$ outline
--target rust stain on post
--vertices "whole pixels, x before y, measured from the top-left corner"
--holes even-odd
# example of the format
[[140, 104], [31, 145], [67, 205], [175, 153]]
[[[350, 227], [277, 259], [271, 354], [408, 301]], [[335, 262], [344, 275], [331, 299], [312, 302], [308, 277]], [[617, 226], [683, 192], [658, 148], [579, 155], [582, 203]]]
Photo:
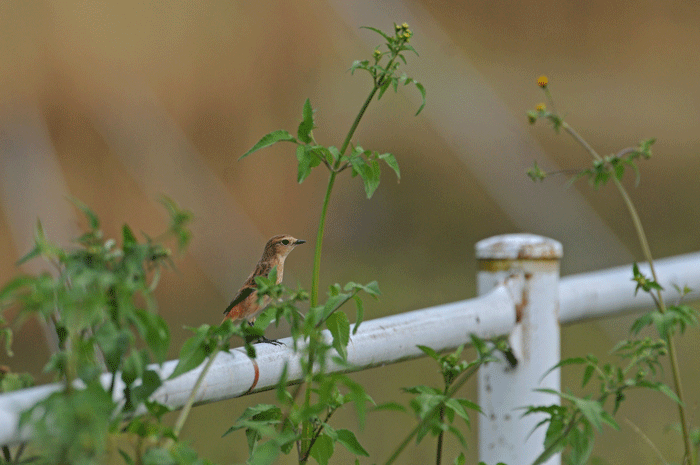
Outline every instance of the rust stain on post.
[[491, 272], [508, 271], [514, 268], [515, 264], [526, 262], [548, 263], [553, 263], [555, 264], [559, 262], [559, 257], [553, 258], [518, 258], [517, 260], [509, 259], [477, 259], [477, 265], [478, 271], [486, 271]]
[[523, 318], [524, 309], [526, 308], [529, 303], [528, 294], [525, 287], [523, 289], [521, 299], [521, 301], [515, 305], [516, 315], [516, 323], [521, 323]]
[[559, 260], [561, 254], [557, 249], [550, 244], [546, 243], [541, 243], [539, 244], [527, 244], [522, 246], [518, 253], [518, 259], [523, 260], [523, 259], [532, 260]]
[[[525, 234], [519, 235], [510, 235], [498, 236], [481, 241], [476, 245], [477, 255], [477, 260], [484, 266], [483, 271], [491, 271], [492, 261], [503, 261], [512, 262], [533, 260], [538, 262], [551, 260], [554, 261], [561, 259], [562, 251], [561, 244], [555, 241], [540, 236]], [[494, 270], [499, 271], [500, 267]]]

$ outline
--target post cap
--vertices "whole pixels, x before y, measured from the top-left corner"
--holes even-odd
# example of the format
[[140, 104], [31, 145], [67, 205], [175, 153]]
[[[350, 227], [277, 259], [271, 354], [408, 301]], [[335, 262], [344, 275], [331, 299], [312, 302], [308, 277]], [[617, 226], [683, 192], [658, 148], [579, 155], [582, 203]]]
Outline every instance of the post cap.
[[508, 234], [490, 237], [477, 242], [475, 246], [476, 254], [476, 258], [480, 260], [524, 260], [561, 259], [563, 252], [563, 248], [561, 243], [553, 239], [542, 236], [531, 234]]

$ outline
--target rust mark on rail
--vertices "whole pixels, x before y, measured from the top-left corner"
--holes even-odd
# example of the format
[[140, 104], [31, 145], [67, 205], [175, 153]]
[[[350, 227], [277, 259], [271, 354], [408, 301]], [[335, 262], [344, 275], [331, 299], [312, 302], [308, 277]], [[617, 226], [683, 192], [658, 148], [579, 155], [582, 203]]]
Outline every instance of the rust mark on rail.
[[252, 384], [248, 390], [242, 395], [244, 395], [248, 394], [252, 392], [256, 386], [259, 380], [260, 372], [259, 367], [256, 360], [251, 358], [250, 361], [252, 362], [254, 370], [254, 379]]

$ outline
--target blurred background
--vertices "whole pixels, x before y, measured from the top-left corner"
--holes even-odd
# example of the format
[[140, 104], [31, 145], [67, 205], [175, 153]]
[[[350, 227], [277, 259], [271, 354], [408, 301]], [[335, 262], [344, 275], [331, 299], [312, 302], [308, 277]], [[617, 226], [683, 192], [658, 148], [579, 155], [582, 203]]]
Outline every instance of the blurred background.
[[[114, 2], [30, 0], [0, 4], [0, 280], [3, 284], [17, 273], [42, 271], [42, 263], [29, 263], [19, 270], [14, 263], [31, 248], [37, 217], [52, 240], [67, 245], [85, 223], [65, 197], [74, 195], [99, 213], [106, 237], [119, 238], [123, 222], [151, 235], [164, 230], [166, 215], [156, 198], [164, 193], [195, 214], [194, 240], [175, 271], [163, 277], [158, 292], [160, 311], [173, 328], [171, 358], [175, 358], [190, 326], [220, 323], [221, 312], [252, 269], [268, 237], [284, 232], [309, 241], [287, 259], [285, 283], [310, 287], [314, 240], [327, 175], [320, 169], [298, 186], [293, 146], [284, 143], [237, 162], [262, 135], [280, 128], [295, 132], [307, 96], [316, 110], [318, 142], [339, 146], [371, 86], [368, 75], [347, 72], [352, 60], [369, 58], [381, 38], [360, 25], [392, 30], [393, 22], [409, 22], [419, 57], [411, 56], [404, 70], [427, 88], [427, 108], [416, 118], [420, 94], [410, 86], [372, 103], [354, 138], [362, 147], [395, 154], [401, 167], [401, 181], [387, 168], [374, 198], [367, 200], [360, 180], [340, 175], [330, 206], [322, 266], [322, 284], [379, 281], [383, 299], [368, 306], [366, 319], [474, 297], [475, 288], [474, 242], [501, 233], [531, 232], [563, 242], [562, 276], [642, 259], [626, 209], [613, 187], [593, 191], [583, 181], [568, 187], [563, 176], [534, 185], [524, 174], [535, 159], [544, 170], [586, 167], [591, 162], [579, 146], [541, 123], [530, 127], [524, 113], [545, 99], [535, 79], [546, 73], [559, 111], [603, 156], [655, 136], [654, 158], [641, 163], [641, 183], [636, 189], [632, 172], [626, 179], [657, 258], [699, 250], [700, 76], [700, 7], [693, 1], [606, 2], [406, 0], [343, 0]], [[625, 418], [649, 436], [668, 461], [680, 461], [680, 436], [664, 429], [676, 421], [674, 405], [661, 394], [633, 393], [618, 415], [622, 431], [605, 430], [597, 439], [595, 454], [611, 464], [658, 463], [656, 455]], [[249, 404], [273, 401], [271, 394], [258, 395], [195, 408], [183, 432], [202, 456], [220, 463], [244, 462], [246, 447], [243, 433], [220, 437]], [[401, 386], [441, 383], [436, 367], [425, 359], [353, 374], [377, 401], [407, 401]], [[563, 357], [594, 353], [604, 359], [616, 341], [626, 336], [632, 316], [563, 327]], [[372, 414], [359, 439], [377, 462], [385, 459], [413, 424], [395, 413]], [[0, 363], [39, 376], [48, 355], [39, 326], [29, 321], [16, 336], [13, 359], [2, 355]], [[691, 328], [679, 344], [692, 420], [698, 424], [698, 328]], [[427, 439], [403, 458], [403, 463], [422, 464], [434, 461], [434, 441]], [[579, 393], [580, 372], [564, 370], [564, 384]], [[354, 413], [337, 414], [337, 424], [356, 430]], [[475, 415], [470, 436], [469, 464], [476, 462]], [[448, 440], [447, 458], [458, 455], [458, 443]], [[333, 463], [350, 463], [349, 456], [340, 450]], [[468, 385], [462, 395], [475, 399], [475, 385]]]

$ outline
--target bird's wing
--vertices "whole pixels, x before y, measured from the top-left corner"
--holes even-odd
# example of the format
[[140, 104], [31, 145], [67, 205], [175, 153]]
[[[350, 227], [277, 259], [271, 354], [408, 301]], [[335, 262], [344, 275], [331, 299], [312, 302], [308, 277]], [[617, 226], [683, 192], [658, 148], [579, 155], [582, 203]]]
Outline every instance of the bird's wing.
[[223, 313], [226, 314], [233, 308], [244, 300], [257, 289], [254, 287], [243, 287], [232, 301], [224, 311]]

